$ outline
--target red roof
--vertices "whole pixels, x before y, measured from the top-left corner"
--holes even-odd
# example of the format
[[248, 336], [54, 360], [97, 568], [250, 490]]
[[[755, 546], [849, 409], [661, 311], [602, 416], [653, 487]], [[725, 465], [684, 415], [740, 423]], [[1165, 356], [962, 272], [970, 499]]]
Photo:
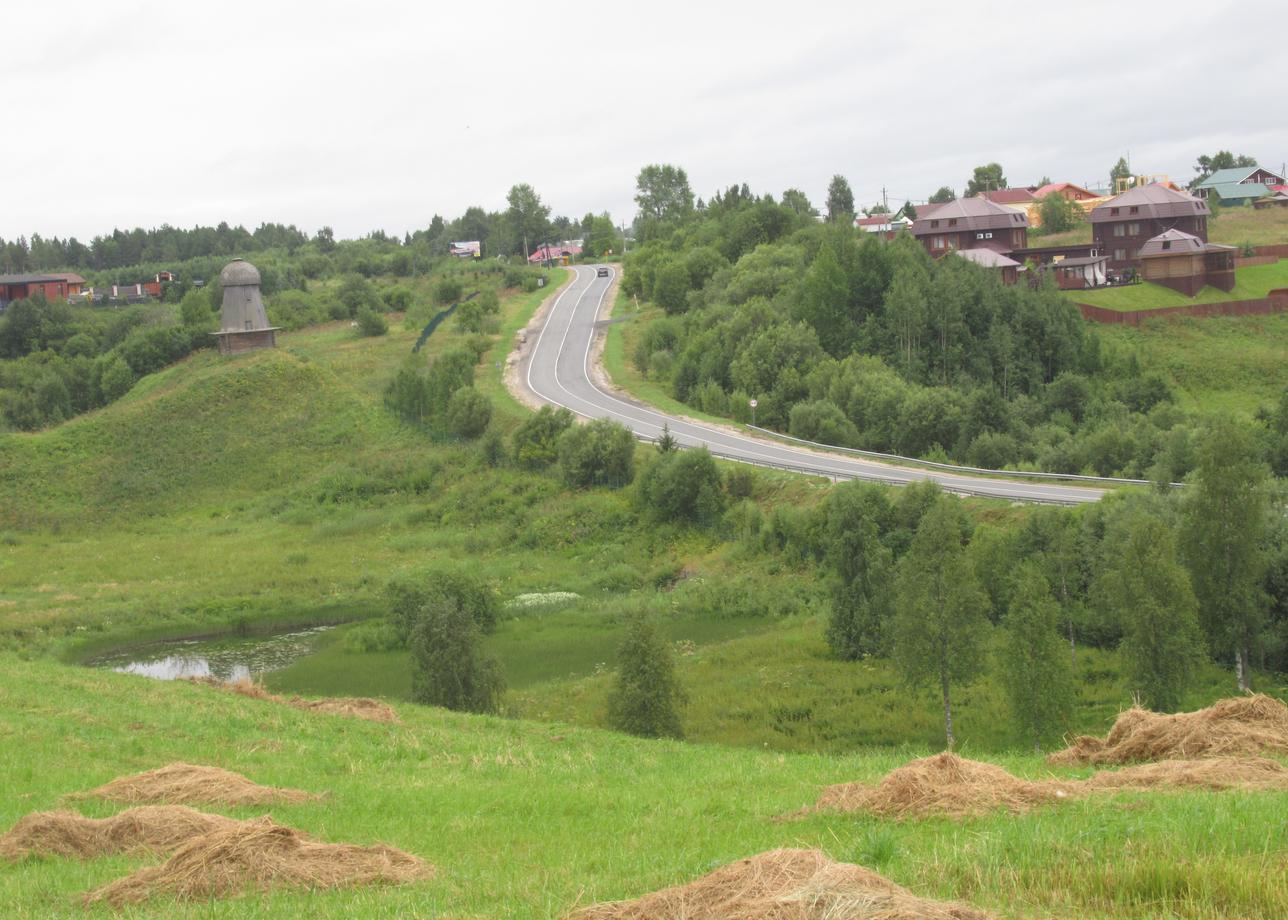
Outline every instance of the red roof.
[[571, 244], [564, 245], [544, 245], [539, 247], [529, 256], [528, 261], [535, 263], [557, 260], [563, 256], [576, 256], [581, 254], [582, 247]]
[[1024, 204], [1032, 202], [1035, 198], [1034, 192], [1026, 188], [1010, 188], [987, 191], [982, 193], [983, 197], [992, 202], [1005, 205]]
[[1059, 182], [1057, 183], [1050, 183], [1039, 188], [1033, 193], [1035, 198], [1041, 198], [1053, 192], [1060, 192], [1066, 190], [1071, 190], [1076, 193], [1073, 200], [1084, 200], [1099, 197], [1092, 192], [1084, 188], [1068, 182]]

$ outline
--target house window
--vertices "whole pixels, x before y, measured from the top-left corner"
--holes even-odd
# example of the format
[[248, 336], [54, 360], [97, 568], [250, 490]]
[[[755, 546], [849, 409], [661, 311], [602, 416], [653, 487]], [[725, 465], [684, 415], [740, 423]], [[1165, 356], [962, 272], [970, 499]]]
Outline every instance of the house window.
[[950, 227], [956, 226], [957, 222], [957, 219], [949, 219], [948, 224], [949, 228]]
[[931, 227], [934, 228], [938, 228], [939, 224], [939, 220], [932, 220], [931, 223]]
[[1129, 212], [1131, 214], [1137, 214], [1139, 210], [1140, 209], [1136, 206], [1131, 206]]
[[1162, 250], [1170, 250], [1171, 246], [1171, 240], [1164, 240], [1161, 245]]
[[1113, 252], [1113, 259], [1117, 262], [1123, 262], [1127, 261], [1126, 249], [1115, 249]]
[[1127, 235], [1134, 237], [1139, 235], [1140, 231], [1140, 225], [1137, 223], [1129, 223], [1127, 230]]
[[932, 248], [937, 250], [945, 248], [945, 236], [936, 236], [932, 238]]
[[1121, 237], [1125, 235], [1126, 227], [1122, 224], [1115, 224], [1113, 228], [1113, 235], [1116, 237]]
[[1119, 210], [1121, 210], [1117, 207], [1115, 207], [1110, 210], [1111, 215], [1115, 216], [1119, 214]]

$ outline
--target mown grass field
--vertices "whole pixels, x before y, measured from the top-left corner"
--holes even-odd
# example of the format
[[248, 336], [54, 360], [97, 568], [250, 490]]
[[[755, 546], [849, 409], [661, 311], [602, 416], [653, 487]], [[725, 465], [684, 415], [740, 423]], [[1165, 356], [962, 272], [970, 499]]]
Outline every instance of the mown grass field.
[[1288, 287], [1288, 260], [1281, 260], [1273, 264], [1250, 266], [1236, 269], [1236, 286], [1228, 292], [1207, 285], [1192, 298], [1162, 285], [1146, 282], [1122, 287], [1073, 292], [1068, 295], [1076, 301], [1117, 311], [1125, 312], [1208, 303], [1216, 303], [1265, 298], [1270, 290]]
[[[779, 846], [819, 846], [835, 858], [864, 864], [926, 896], [963, 899], [1009, 918], [1276, 918], [1288, 913], [1288, 827], [1282, 820], [1288, 796], [1280, 793], [1135, 793], [1066, 803], [1019, 816], [895, 821], [824, 813], [785, 823], [776, 819], [812, 803], [824, 784], [875, 779], [925, 750], [914, 747], [857, 750], [845, 755], [786, 754], [672, 742], [648, 742], [576, 727], [463, 716], [406, 705], [398, 707], [403, 724], [390, 726], [300, 711], [206, 689], [0, 655], [0, 769], [5, 777], [0, 822], [6, 828], [24, 813], [57, 807], [61, 795], [176, 760], [222, 765], [262, 783], [328, 793], [323, 802], [273, 807], [274, 818], [330, 842], [389, 843], [435, 864], [438, 877], [408, 887], [255, 895], [194, 905], [162, 899], [122, 913], [134, 917], [351, 917], [554, 918], [578, 903], [636, 895], [696, 877], [725, 862]], [[49, 857], [0, 868], [0, 898], [6, 918], [82, 917], [78, 895], [155, 859], [116, 856], [83, 862]], [[1030, 755], [994, 758], [1019, 776], [1083, 775], [1086, 771], [1052, 770]], [[77, 806], [96, 818], [116, 812], [117, 806], [86, 801]], [[264, 809], [211, 809], [241, 818]]]

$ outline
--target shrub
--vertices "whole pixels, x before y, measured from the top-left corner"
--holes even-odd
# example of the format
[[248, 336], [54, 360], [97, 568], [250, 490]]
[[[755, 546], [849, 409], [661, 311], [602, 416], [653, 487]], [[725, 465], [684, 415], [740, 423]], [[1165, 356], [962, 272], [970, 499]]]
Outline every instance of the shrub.
[[358, 328], [360, 335], [368, 337], [382, 336], [388, 332], [388, 324], [384, 317], [367, 306], [363, 306], [358, 310], [357, 317]]
[[461, 711], [480, 713], [497, 712], [504, 683], [497, 662], [480, 650], [480, 629], [472, 615], [451, 597], [437, 597], [420, 607], [408, 641], [413, 661], [412, 696], [416, 702]]
[[504, 439], [500, 432], [494, 429], [490, 429], [484, 433], [480, 443], [480, 452], [485, 463], [491, 467], [498, 467], [504, 462], [506, 449]]
[[459, 301], [463, 293], [463, 285], [460, 279], [452, 276], [444, 276], [435, 283], [432, 290], [432, 296], [435, 302], [446, 305]]
[[499, 616], [499, 600], [490, 587], [475, 577], [457, 571], [437, 571], [395, 578], [386, 586], [385, 595], [390, 611], [389, 619], [399, 636], [401, 642], [406, 643], [419, 618], [421, 609], [432, 603], [445, 600], [450, 601], [470, 615], [483, 632], [490, 632], [495, 629]]
[[488, 397], [469, 386], [459, 388], [453, 393], [448, 403], [446, 414], [446, 421], [449, 432], [459, 438], [471, 440], [480, 436], [487, 429], [492, 413], [492, 406]]
[[573, 424], [574, 417], [569, 410], [562, 408], [556, 410], [549, 406], [543, 406], [536, 414], [530, 417], [513, 433], [513, 449], [516, 462], [526, 468], [540, 468], [554, 463], [557, 458], [557, 444], [559, 436]]
[[676, 678], [672, 651], [651, 620], [644, 613], [636, 613], [629, 620], [626, 636], [618, 652], [618, 669], [615, 683], [608, 700], [608, 720], [611, 727], [630, 734], [646, 737], [682, 737], [678, 708], [683, 699], [683, 693]]
[[345, 276], [336, 292], [336, 299], [342, 304], [347, 315], [355, 318], [364, 306], [375, 311], [381, 305], [374, 288], [368, 280], [357, 273], [350, 273]]
[[620, 487], [630, 483], [634, 476], [635, 441], [630, 431], [618, 423], [607, 419], [596, 419], [584, 425], [573, 425], [561, 434], [557, 443], [558, 462], [563, 479], [572, 487], [599, 485]]
[[690, 275], [682, 262], [670, 261], [663, 264], [656, 272], [652, 294], [655, 302], [668, 314], [676, 314], [684, 312], [688, 305], [687, 297], [690, 283]]
[[381, 293], [381, 297], [388, 309], [398, 312], [404, 312], [409, 308], [412, 302], [412, 292], [405, 287], [399, 285], [387, 289]]
[[646, 468], [639, 481], [639, 495], [646, 512], [656, 520], [698, 523], [703, 524], [711, 522], [721, 514], [723, 503], [720, 474], [714, 460], [705, 447], [686, 451], [670, 451]]

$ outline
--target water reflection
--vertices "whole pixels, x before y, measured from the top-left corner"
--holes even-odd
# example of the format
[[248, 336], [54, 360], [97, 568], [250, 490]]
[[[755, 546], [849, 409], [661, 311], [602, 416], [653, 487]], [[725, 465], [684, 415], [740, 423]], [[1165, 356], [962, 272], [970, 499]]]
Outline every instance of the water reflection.
[[93, 666], [165, 680], [210, 677], [225, 681], [253, 678], [264, 673], [284, 668], [317, 649], [319, 637], [334, 626], [320, 626], [268, 636], [195, 640], [180, 640], [125, 650], [96, 658], [89, 663]]

